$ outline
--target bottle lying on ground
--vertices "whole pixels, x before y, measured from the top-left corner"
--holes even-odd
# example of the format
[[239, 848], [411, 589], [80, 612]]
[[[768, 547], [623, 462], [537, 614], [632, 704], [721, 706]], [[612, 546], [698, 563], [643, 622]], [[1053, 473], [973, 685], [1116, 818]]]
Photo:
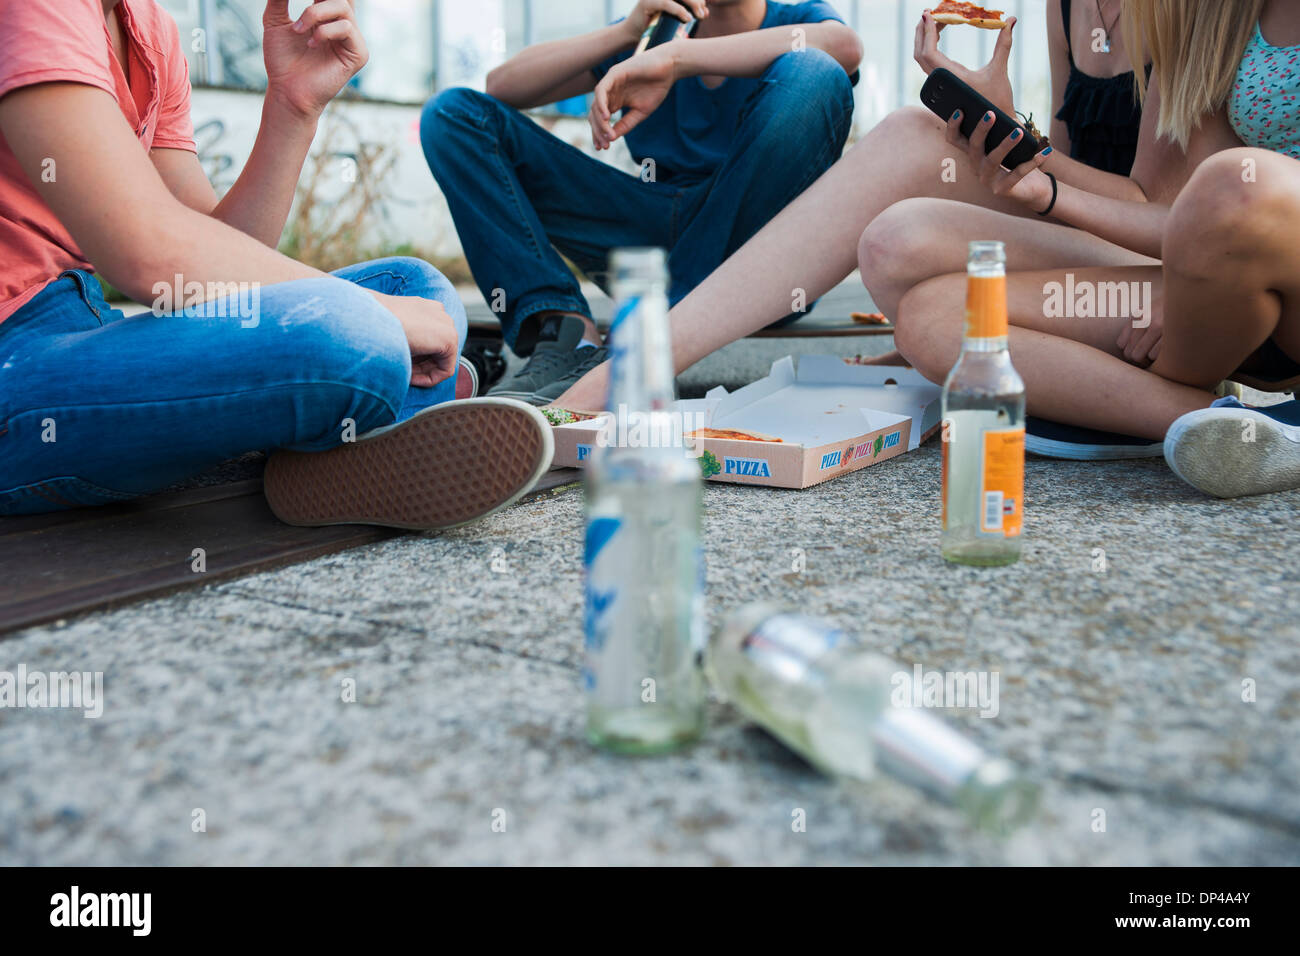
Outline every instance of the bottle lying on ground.
[[1031, 817], [1037, 804], [1037, 788], [1022, 777], [1008, 760], [992, 757], [926, 710], [894, 704], [896, 677], [907, 669], [854, 643], [844, 633], [825, 624], [769, 605], [750, 605], [730, 616], [709, 642], [706, 671], [721, 693], [746, 715], [827, 774], [862, 780], [872, 778], [877, 768], [959, 807], [976, 826], [997, 831], [1009, 829]]
[[698, 461], [689, 455], [681, 424], [673, 414], [674, 378], [668, 326], [667, 269], [663, 250], [616, 250], [611, 261], [616, 312], [611, 331], [611, 412], [586, 467], [586, 663], [584, 678], [587, 697], [588, 737], [594, 744], [619, 752], [648, 753], [673, 749], [696, 738], [703, 727], [705, 688], [698, 664], [704, 641], [703, 564], [700, 536], [702, 477]]
[[1012, 564], [1020, 558], [1023, 514], [1025, 423], [1025, 385], [1011, 364], [1008, 348], [1008, 329], [1004, 246], [999, 242], [971, 242], [969, 252], [966, 321], [961, 354], [942, 388], [943, 424], [941, 435], [943, 456], [942, 554], [950, 562], [987, 566]]

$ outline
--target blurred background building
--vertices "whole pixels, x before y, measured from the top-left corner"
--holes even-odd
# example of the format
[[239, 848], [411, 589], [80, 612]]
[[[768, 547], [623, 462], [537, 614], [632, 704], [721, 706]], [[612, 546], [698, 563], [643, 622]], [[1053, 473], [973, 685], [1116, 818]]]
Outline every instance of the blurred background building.
[[[396, 250], [416, 252], [448, 265], [460, 254], [445, 206], [425, 165], [417, 137], [419, 108], [435, 91], [459, 85], [480, 88], [489, 69], [528, 45], [594, 30], [627, 12], [632, 0], [356, 0], [357, 16], [372, 53], [369, 64], [354, 80], [349, 98], [330, 107], [300, 192], [299, 208], [286, 239], [292, 250], [331, 266], [330, 255], [348, 257]], [[259, 91], [266, 85], [260, 38], [264, 0], [159, 0], [176, 19], [190, 64], [200, 156], [219, 191], [230, 186], [251, 149], [260, 113]], [[830, 0], [862, 39], [865, 55], [856, 97], [855, 139], [898, 106], [915, 103], [924, 75], [912, 60], [914, 29], [929, 0]], [[1002, 7], [1022, 20], [1010, 67], [1019, 107], [1046, 129], [1050, 90], [1045, 31], [1045, 3], [1056, 0], [1003, 0]], [[567, 140], [589, 149], [584, 97], [536, 112], [538, 121]], [[995, 36], [990, 30], [945, 30], [941, 44], [949, 56], [971, 65], [987, 62]], [[609, 161], [634, 168], [624, 149], [607, 154]], [[294, 0], [289, 9], [297, 16], [308, 0]]]

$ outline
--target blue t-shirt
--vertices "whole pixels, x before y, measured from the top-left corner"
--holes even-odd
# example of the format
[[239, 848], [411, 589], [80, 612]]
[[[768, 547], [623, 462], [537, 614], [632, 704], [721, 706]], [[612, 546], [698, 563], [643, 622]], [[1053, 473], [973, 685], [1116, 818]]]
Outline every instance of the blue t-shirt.
[[[716, 90], [705, 87], [697, 75], [677, 81], [658, 108], [626, 136], [630, 151], [637, 162], [653, 156], [658, 182], [704, 180], [717, 169], [728, 155], [744, 104], [761, 83], [758, 78], [727, 78]], [[827, 0], [786, 3], [767, 0], [767, 11], [760, 29], [831, 20], [845, 22]], [[598, 81], [616, 64], [630, 58], [634, 51], [628, 50], [597, 65], [593, 70]]]

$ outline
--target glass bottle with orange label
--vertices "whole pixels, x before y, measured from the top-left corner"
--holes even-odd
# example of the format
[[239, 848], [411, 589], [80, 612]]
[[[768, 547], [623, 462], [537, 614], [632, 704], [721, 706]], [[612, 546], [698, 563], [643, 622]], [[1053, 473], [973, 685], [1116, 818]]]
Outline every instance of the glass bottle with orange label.
[[980, 241], [970, 243], [965, 329], [961, 354], [944, 384], [942, 441], [943, 461], [942, 554], [950, 562], [986, 566], [1012, 564], [1020, 558], [1023, 514], [1025, 419], [1026, 409], [1024, 383], [1012, 365], [1008, 349], [1008, 332], [1005, 251], [1002, 242]]

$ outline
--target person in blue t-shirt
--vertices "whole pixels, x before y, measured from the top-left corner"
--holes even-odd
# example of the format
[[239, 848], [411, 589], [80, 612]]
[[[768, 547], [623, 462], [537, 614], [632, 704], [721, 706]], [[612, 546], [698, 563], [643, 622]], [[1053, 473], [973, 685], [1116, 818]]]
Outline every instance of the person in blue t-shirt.
[[[607, 358], [587, 302], [561, 253], [602, 286], [611, 248], [653, 245], [669, 249], [670, 301], [679, 301], [835, 162], [844, 150], [853, 112], [852, 86], [861, 57], [861, 42], [826, 0], [640, 0], [626, 18], [587, 35], [528, 48], [489, 74], [486, 94], [462, 88], [446, 90], [426, 104], [420, 127], [426, 159], [448, 201], [468, 262], [483, 295], [499, 315], [507, 345], [530, 361], [489, 393], [546, 405]], [[590, 127], [598, 151], [624, 136], [641, 174], [627, 174], [564, 143], [518, 111], [593, 92]], [[699, 19], [692, 33], [634, 56], [651, 16]]]

